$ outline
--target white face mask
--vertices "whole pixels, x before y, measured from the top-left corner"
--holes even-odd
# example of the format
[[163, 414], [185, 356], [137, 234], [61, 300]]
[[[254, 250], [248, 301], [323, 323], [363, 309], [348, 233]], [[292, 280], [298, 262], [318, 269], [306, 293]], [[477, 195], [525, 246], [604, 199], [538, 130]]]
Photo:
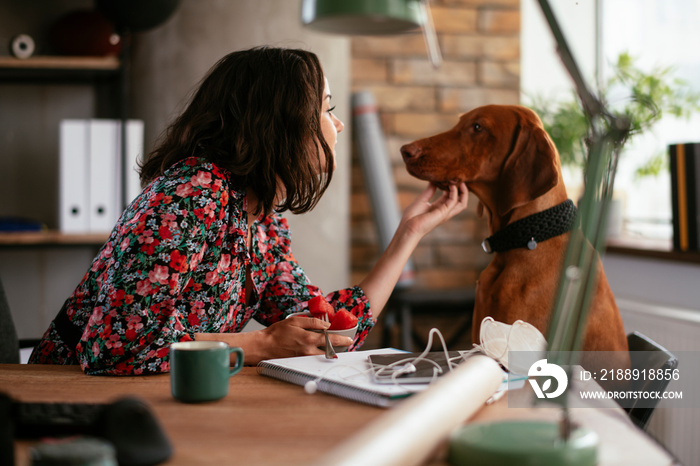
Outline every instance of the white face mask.
[[478, 351], [496, 360], [511, 372], [519, 374], [527, 374], [530, 367], [510, 367], [508, 359], [508, 351], [540, 352], [544, 354], [547, 344], [546, 340], [540, 331], [530, 324], [521, 320], [517, 320], [511, 325], [496, 321], [491, 317], [487, 317], [482, 320], [480, 331], [480, 345], [474, 345], [474, 349], [469, 352]]

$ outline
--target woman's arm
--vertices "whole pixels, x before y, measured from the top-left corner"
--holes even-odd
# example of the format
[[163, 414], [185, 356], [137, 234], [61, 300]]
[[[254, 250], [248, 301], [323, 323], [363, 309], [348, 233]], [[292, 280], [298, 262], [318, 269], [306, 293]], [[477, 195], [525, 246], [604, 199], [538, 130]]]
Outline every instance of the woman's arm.
[[449, 192], [445, 192], [431, 204], [430, 200], [437, 188], [431, 184], [423, 192], [404, 212], [402, 219], [390, 243], [375, 266], [359, 285], [364, 291], [369, 300], [375, 320], [380, 314], [387, 302], [401, 274], [404, 267], [421, 238], [440, 224], [460, 213], [467, 207], [468, 197], [468, 192], [466, 184], [462, 183], [458, 186], [450, 185]]
[[[324, 354], [319, 348], [324, 345], [323, 334], [307, 331], [311, 329], [321, 329], [329, 325], [318, 319], [300, 317], [278, 320], [292, 306], [299, 306], [304, 299], [308, 299], [321, 291], [309, 284], [298, 265], [291, 255], [287, 242], [283, 241], [286, 246], [279, 249], [284, 260], [277, 259], [277, 265], [267, 271], [273, 276], [261, 298], [268, 317], [275, 317], [265, 323], [270, 326], [262, 330], [240, 333], [213, 334], [196, 333], [194, 339], [224, 341], [230, 345], [243, 348], [247, 365], [256, 364], [262, 359], [319, 354]], [[367, 319], [364, 330], [358, 330], [357, 346], [371, 327], [372, 323], [386, 303], [407, 261], [421, 238], [437, 226], [465, 209], [467, 205], [468, 196], [467, 187], [463, 184], [458, 187], [454, 186], [431, 203], [430, 199], [436, 192], [435, 186], [429, 186], [405, 211], [399, 226], [389, 246], [371, 272], [362, 282], [356, 294], [349, 289], [329, 295], [336, 308], [342, 306]], [[350, 346], [352, 339], [336, 335], [330, 335], [332, 345], [337, 346]], [[368, 299], [370, 306], [365, 306]]]
[[[195, 339], [225, 341], [230, 345], [244, 348], [245, 364], [254, 364], [263, 359], [318, 354], [324, 353], [318, 348], [324, 346], [323, 335], [307, 330], [327, 328], [328, 324], [316, 319], [306, 317], [285, 319], [291, 313], [307, 310], [307, 301], [314, 297], [322, 295], [322, 291], [312, 284], [292, 254], [290, 235], [286, 219], [277, 215], [273, 215], [255, 224], [254, 237], [251, 250], [251, 271], [256, 287], [258, 302], [255, 312], [251, 317], [267, 327], [263, 330], [243, 333], [195, 333]], [[358, 317], [358, 331], [354, 341], [345, 337], [330, 335], [332, 345], [355, 348], [360, 346], [373, 324], [367, 300], [362, 290], [356, 287], [336, 291], [324, 297], [338, 310], [343, 308]]]

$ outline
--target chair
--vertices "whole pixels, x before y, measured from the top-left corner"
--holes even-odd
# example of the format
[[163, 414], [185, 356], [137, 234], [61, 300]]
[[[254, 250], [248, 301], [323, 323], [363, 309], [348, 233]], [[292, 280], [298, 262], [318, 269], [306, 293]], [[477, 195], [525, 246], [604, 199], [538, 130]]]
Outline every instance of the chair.
[[[374, 223], [377, 229], [379, 247], [383, 250], [388, 246], [401, 219], [401, 212], [396, 193], [396, 186], [379, 119], [373, 94], [367, 91], [353, 93], [352, 99], [354, 131], [361, 163], [371, 203]], [[413, 284], [414, 269], [413, 262], [409, 260], [383, 312], [384, 330], [382, 337], [382, 346], [393, 346], [391, 340], [392, 329], [400, 327], [400, 348], [411, 351], [414, 343], [422, 349], [426, 346], [421, 337], [412, 327], [412, 315], [420, 314], [460, 316], [462, 321], [447, 339], [447, 347], [453, 346], [470, 328], [475, 296], [475, 288], [441, 290], [433, 289], [420, 289]]]
[[449, 335], [445, 334], [447, 348], [453, 348], [465, 334], [471, 331], [475, 294], [475, 290], [470, 288], [458, 289], [433, 290], [414, 288], [398, 288], [393, 293], [387, 305], [387, 313], [385, 333], [383, 337], [383, 346], [392, 346], [390, 336], [387, 332], [391, 323], [400, 327], [400, 345], [402, 349], [412, 351], [414, 344], [422, 351], [426, 344], [425, 339], [414, 330], [412, 324], [413, 316], [422, 315], [460, 317], [462, 321], [451, 330]]
[[15, 324], [11, 314], [8, 300], [3, 287], [2, 280], [0, 280], [0, 363], [8, 363], [10, 364], [22, 362], [22, 350], [29, 350], [39, 344], [40, 339], [19, 339], [16, 330]]
[[[628, 342], [632, 369], [645, 370], [653, 369], [672, 370], [678, 366], [678, 360], [676, 356], [657, 343], [641, 333], [635, 332], [629, 334], [627, 338]], [[625, 408], [630, 418], [636, 425], [645, 430], [658, 402], [658, 398], [651, 400], [636, 400], [633, 406]], [[652, 380], [645, 378], [647, 380], [639, 380], [633, 385], [632, 390], [653, 391], [662, 392], [666, 390], [669, 381], [664, 378], [656, 378]]]

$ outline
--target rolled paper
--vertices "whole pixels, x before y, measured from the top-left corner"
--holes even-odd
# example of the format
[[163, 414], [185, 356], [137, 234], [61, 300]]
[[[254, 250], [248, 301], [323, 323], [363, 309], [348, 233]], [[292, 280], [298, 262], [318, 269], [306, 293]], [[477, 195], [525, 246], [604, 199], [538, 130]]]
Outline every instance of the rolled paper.
[[488, 356], [473, 355], [448, 374], [441, 377], [426, 390], [412, 396], [377, 419], [323, 457], [315, 465], [360, 466], [406, 466], [422, 464], [443, 440], [447, 439], [454, 428], [462, 424], [479, 410], [497, 390], [504, 379], [504, 373], [497, 362]]
[[[398, 201], [396, 183], [394, 179], [391, 163], [382, 129], [377, 106], [374, 96], [370, 91], [360, 91], [352, 94], [354, 132], [356, 136], [358, 151], [367, 189], [372, 205], [373, 222], [376, 226], [381, 250], [385, 250], [391, 241], [401, 219], [402, 212]], [[404, 268], [397, 287], [402, 288], [412, 285], [415, 273], [413, 262], [410, 258]]]

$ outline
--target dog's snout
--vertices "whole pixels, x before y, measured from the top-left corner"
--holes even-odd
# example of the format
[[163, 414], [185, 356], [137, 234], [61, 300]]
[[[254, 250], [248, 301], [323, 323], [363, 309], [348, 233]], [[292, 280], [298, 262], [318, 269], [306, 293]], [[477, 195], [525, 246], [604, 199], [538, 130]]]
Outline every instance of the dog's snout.
[[421, 152], [420, 147], [414, 143], [410, 143], [401, 147], [400, 151], [405, 162], [411, 159], [419, 158]]

